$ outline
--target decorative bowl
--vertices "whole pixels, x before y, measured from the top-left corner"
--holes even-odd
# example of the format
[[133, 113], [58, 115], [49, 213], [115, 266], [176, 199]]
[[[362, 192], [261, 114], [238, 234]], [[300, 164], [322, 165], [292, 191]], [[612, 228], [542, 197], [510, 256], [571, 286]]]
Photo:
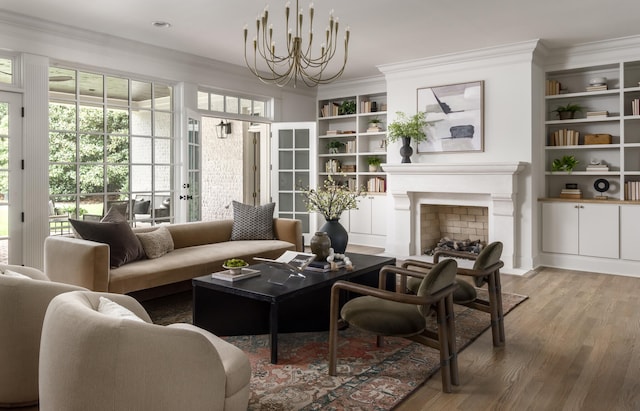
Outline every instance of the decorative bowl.
[[597, 77], [590, 80], [590, 85], [594, 86], [597, 85], [605, 85], [607, 81], [607, 78], [605, 77]]
[[230, 271], [233, 275], [237, 275], [241, 273], [243, 268], [245, 268], [249, 266], [249, 264], [245, 261], [241, 259], [232, 259], [225, 261], [225, 262], [222, 267]]

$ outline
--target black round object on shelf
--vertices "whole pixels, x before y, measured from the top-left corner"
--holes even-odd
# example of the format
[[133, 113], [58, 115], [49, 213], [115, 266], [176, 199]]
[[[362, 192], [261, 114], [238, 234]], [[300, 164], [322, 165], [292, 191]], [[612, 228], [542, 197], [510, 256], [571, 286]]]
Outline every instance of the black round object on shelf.
[[595, 190], [601, 193], [605, 192], [610, 188], [610, 184], [607, 179], [601, 178], [599, 179], [598, 179], [594, 182], [594, 186]]

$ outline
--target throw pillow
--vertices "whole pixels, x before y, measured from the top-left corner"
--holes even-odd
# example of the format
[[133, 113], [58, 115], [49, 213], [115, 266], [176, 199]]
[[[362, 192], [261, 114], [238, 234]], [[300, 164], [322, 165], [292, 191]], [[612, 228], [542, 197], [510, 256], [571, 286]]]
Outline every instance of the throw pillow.
[[29, 277], [23, 274], [7, 269], [5, 269], [3, 274], [8, 277], [20, 278], [25, 279], [31, 279], [31, 277]]
[[99, 299], [99, 303], [97, 311], [103, 314], [113, 317], [117, 318], [128, 319], [141, 322], [146, 322], [140, 318], [127, 308], [120, 305], [107, 298], [101, 296]]
[[174, 248], [174, 243], [171, 235], [168, 229], [164, 226], [160, 226], [151, 232], [135, 233], [141, 243], [147, 257], [147, 258], [152, 259], [157, 258], [173, 250]]
[[273, 216], [275, 203], [271, 203], [259, 206], [254, 206], [240, 203], [233, 200], [234, 219], [232, 229], [231, 240], [269, 240], [274, 239], [273, 224]]
[[116, 268], [128, 263], [144, 258], [145, 254], [141, 244], [129, 225], [126, 221], [114, 222], [105, 222], [85, 221], [69, 219], [72, 226], [82, 239], [108, 244], [110, 249], [110, 267]]

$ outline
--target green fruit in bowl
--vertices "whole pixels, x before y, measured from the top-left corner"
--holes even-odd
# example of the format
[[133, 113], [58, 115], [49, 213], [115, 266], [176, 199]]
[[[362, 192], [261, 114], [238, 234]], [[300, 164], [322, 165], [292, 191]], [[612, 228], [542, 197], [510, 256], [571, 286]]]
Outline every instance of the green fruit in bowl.
[[225, 260], [224, 266], [229, 268], [244, 267], [248, 265], [248, 263], [242, 259], [238, 259], [234, 258], [235, 259], [230, 259], [226, 261]]

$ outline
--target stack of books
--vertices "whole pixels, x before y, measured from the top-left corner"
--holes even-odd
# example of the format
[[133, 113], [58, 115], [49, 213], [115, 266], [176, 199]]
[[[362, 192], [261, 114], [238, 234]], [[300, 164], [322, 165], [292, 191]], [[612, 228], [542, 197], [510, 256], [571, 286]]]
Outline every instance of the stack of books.
[[562, 129], [554, 132], [550, 137], [550, 145], [555, 146], [579, 145], [579, 132], [574, 130]]
[[371, 127], [367, 128], [367, 132], [379, 132], [383, 130], [378, 126], [373, 126], [375, 127]]
[[605, 84], [603, 85], [591, 85], [586, 87], [586, 91], [590, 92], [591, 91], [601, 91], [609, 89], [607, 88], [609, 87]]
[[374, 178], [370, 178], [367, 182], [367, 192], [386, 192], [386, 182], [384, 178], [380, 177], [376, 177]]
[[587, 118], [604, 118], [608, 117], [609, 112], [607, 111], [593, 111], [591, 112], [587, 112], [586, 115]]
[[545, 94], [548, 95], [556, 95], [560, 94], [561, 86], [560, 82], [559, 82], [555, 80], [546, 80], [546, 90]]
[[581, 199], [582, 197], [582, 193], [580, 189], [578, 188], [573, 189], [565, 188], [561, 190], [560, 197], [560, 198], [573, 199]]
[[632, 115], [636, 116], [639, 115], [640, 115], [640, 99], [634, 99], [631, 101]]
[[346, 152], [349, 153], [356, 153], [357, 149], [357, 145], [355, 140], [351, 140], [346, 142]]
[[640, 181], [626, 181], [624, 185], [625, 200], [636, 201], [640, 200]]
[[595, 172], [600, 173], [609, 171], [609, 167], [607, 164], [603, 163], [594, 163], [587, 165], [586, 170], [588, 172]]

